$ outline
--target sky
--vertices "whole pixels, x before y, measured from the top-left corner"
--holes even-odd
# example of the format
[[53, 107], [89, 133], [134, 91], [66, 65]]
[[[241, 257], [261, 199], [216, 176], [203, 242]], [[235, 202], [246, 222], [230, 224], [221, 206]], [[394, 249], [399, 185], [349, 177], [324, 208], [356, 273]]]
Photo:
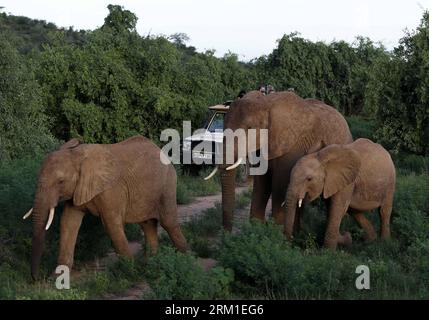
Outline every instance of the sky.
[[405, 29], [412, 30], [418, 26], [424, 11], [429, 9], [429, 0], [272, 0], [261, 1], [247, 0], [125, 0], [121, 1], [109, 0], [0, 0], [0, 7], [5, 7], [2, 12], [20, 15], [55, 23], [59, 28], [72, 26], [76, 29], [92, 30], [102, 25], [108, 13], [107, 4], [118, 4], [138, 15], [137, 31], [142, 35], [170, 35], [176, 33], [186, 33], [190, 39], [187, 44], [196, 47], [198, 51], [215, 50], [216, 56], [222, 56], [229, 51], [238, 54], [240, 60], [246, 61], [270, 53], [276, 46], [276, 41], [286, 34], [297, 31], [302, 37], [314, 41], [323, 41], [328, 43], [334, 40], [344, 40], [352, 44], [358, 34], [382, 43], [389, 49], [395, 48]]

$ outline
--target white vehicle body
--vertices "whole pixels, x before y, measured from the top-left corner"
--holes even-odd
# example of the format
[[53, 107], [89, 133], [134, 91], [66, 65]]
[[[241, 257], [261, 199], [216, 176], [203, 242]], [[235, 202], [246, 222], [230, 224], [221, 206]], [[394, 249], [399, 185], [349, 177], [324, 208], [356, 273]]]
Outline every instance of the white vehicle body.
[[202, 164], [202, 160], [207, 164], [215, 164], [215, 155], [220, 152], [223, 142], [223, 123], [224, 117], [230, 106], [226, 102], [226, 104], [217, 105], [209, 107], [209, 109], [212, 113], [203, 130], [205, 131], [185, 138], [183, 143], [182, 150], [183, 154], [191, 153], [193, 164]]

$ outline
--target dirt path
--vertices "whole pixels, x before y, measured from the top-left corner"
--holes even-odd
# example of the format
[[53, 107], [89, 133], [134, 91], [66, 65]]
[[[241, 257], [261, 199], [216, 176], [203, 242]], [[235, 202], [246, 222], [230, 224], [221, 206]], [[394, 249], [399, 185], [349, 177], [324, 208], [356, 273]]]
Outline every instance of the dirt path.
[[[220, 194], [210, 196], [196, 197], [192, 203], [184, 205], [178, 205], [178, 212], [179, 222], [182, 224], [190, 221], [202, 213], [206, 210], [215, 206], [217, 202], [221, 203], [222, 196]], [[141, 299], [142, 295], [150, 291], [148, 284], [143, 281], [138, 283], [137, 283], [131, 288], [121, 293], [113, 294], [109, 294], [103, 297], [104, 299], [115, 300], [134, 300]], [[106, 256], [86, 264], [84, 267], [85, 271], [98, 271], [105, 270], [108, 263], [114, 262], [117, 258], [116, 254], [112, 251]], [[209, 270], [216, 265], [216, 261], [210, 258], [204, 259], [198, 257], [198, 261], [205, 270]], [[135, 255], [142, 250], [142, 246], [141, 242], [134, 241], [129, 243], [132, 253]], [[248, 217], [248, 208], [238, 210], [234, 222], [240, 221]], [[236, 187], [236, 195], [241, 194], [250, 188], [246, 186]], [[159, 232], [162, 232], [163, 228], [158, 228]]]
[[[208, 209], [214, 207], [217, 202], [221, 203], [222, 197], [220, 193], [215, 195], [199, 197], [196, 197], [192, 203], [184, 205], [178, 205], [178, 212], [179, 220], [180, 224], [188, 222], [198, 215], [202, 214], [203, 211]], [[240, 194], [248, 190], [250, 188], [246, 186], [236, 187], [236, 195]]]

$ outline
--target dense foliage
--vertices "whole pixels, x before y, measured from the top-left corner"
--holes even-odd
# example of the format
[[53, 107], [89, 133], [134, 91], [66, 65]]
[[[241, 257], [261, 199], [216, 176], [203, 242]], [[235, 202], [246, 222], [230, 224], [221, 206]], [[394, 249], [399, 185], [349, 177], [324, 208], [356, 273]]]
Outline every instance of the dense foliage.
[[235, 54], [230, 53], [221, 58], [215, 58], [213, 50], [201, 53], [186, 45], [187, 35], [179, 33], [169, 36], [140, 36], [136, 31], [137, 16], [119, 6], [109, 5], [109, 12], [103, 26], [93, 31], [77, 31], [57, 28], [51, 23], [0, 13], [0, 107], [2, 111], [0, 149], [2, 158], [18, 158], [27, 153], [42, 152], [52, 148], [54, 139], [64, 140], [79, 136], [88, 142], [115, 142], [139, 133], [157, 141], [161, 130], [168, 127], [181, 129], [181, 120], [192, 120], [197, 127], [204, 118], [207, 106], [235, 97], [241, 89], [253, 89], [264, 83], [273, 84], [278, 91], [292, 88], [303, 97], [317, 97], [336, 107], [347, 116], [364, 116], [370, 121], [376, 122], [378, 128], [375, 138], [387, 144], [389, 148], [427, 155], [429, 139], [427, 77], [429, 14], [424, 13], [420, 26], [413, 32], [407, 32], [398, 45], [392, 52], [366, 38], [358, 37], [352, 45], [342, 41], [327, 43], [307, 41], [296, 33], [282, 36], [272, 53], [246, 63], [239, 61]]
[[380, 125], [378, 132], [380, 138], [398, 150], [406, 150], [418, 154], [429, 155], [429, 52], [429, 12], [425, 12], [418, 28], [413, 32], [409, 32], [401, 39], [400, 44], [394, 51], [389, 60], [381, 61], [374, 66], [373, 91], [373, 102], [375, 115]]

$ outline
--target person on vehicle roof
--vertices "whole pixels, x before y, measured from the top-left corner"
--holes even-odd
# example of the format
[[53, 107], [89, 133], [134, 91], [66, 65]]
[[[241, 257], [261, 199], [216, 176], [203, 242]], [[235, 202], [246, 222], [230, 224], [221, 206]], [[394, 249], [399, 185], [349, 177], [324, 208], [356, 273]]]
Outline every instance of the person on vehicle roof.
[[263, 94], [265, 95], [275, 92], [275, 90], [273, 86], [271, 85], [263, 85], [259, 87], [259, 91]]
[[238, 95], [237, 98], [240, 99], [246, 94], [246, 91], [245, 90], [241, 90]]

